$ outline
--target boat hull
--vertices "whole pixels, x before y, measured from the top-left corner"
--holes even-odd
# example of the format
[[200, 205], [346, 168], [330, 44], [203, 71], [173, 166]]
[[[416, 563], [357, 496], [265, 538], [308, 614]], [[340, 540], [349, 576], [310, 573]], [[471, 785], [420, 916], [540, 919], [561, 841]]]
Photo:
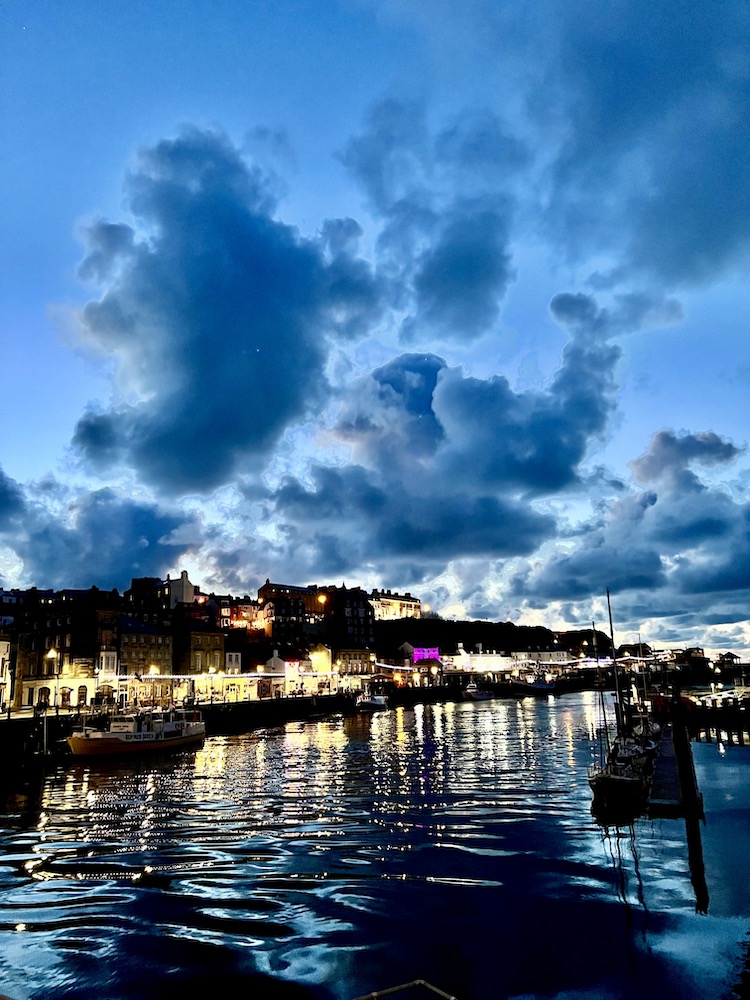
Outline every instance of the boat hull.
[[72, 755], [77, 757], [128, 756], [154, 752], [163, 752], [198, 745], [205, 740], [205, 731], [167, 737], [151, 733], [130, 733], [114, 735], [110, 734], [71, 735], [66, 741]]
[[490, 700], [493, 696], [491, 692], [481, 690], [477, 690], [472, 692], [464, 691], [464, 699], [471, 701], [481, 701]]
[[544, 696], [556, 693], [556, 687], [555, 683], [513, 681], [511, 687], [512, 693], [520, 695], [533, 695]]

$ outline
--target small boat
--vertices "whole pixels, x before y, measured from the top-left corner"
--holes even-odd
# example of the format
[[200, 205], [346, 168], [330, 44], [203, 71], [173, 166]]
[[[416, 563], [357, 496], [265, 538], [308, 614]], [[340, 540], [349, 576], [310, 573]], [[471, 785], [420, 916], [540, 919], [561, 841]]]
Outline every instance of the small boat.
[[[588, 782], [593, 794], [592, 812], [596, 817], [611, 814], [632, 819], [644, 812], [648, 805], [654, 758], [658, 745], [649, 737], [650, 721], [646, 715], [640, 715], [638, 721], [640, 730], [637, 738], [633, 732], [634, 719], [630, 709], [628, 688], [620, 674], [616, 660], [614, 664], [616, 731], [615, 739], [610, 743], [607, 725], [603, 685], [599, 685], [602, 720], [601, 732], [606, 745], [605, 762], [589, 767]], [[615, 649], [609, 590], [606, 590], [612, 648]], [[592, 621], [592, 630], [595, 636], [595, 627]], [[604, 754], [603, 744], [599, 753]]]
[[366, 690], [357, 696], [355, 703], [356, 710], [360, 712], [372, 712], [388, 709], [388, 700], [385, 695]]
[[475, 701], [488, 700], [493, 697], [492, 692], [478, 688], [475, 682], [470, 681], [467, 685], [463, 692], [465, 699]]
[[594, 796], [593, 811], [615, 808], [621, 809], [631, 807], [636, 814], [644, 809], [648, 801], [650, 782], [648, 773], [635, 763], [622, 763], [611, 758], [603, 767], [591, 766], [588, 775], [588, 782]]
[[556, 682], [553, 676], [546, 674], [542, 669], [538, 669], [511, 679], [511, 689], [514, 694], [527, 695], [525, 694], [539, 695], [554, 694], [556, 690]]
[[72, 756], [85, 756], [131, 755], [152, 751], [165, 751], [199, 744], [206, 736], [206, 727], [200, 712], [190, 709], [175, 709], [161, 711], [125, 712], [94, 721], [93, 719], [85, 720], [66, 740]]
[[657, 745], [654, 741], [643, 738], [637, 739], [623, 735], [615, 738], [610, 753], [611, 758], [620, 764], [634, 764], [641, 768], [646, 768], [654, 759], [657, 749]]

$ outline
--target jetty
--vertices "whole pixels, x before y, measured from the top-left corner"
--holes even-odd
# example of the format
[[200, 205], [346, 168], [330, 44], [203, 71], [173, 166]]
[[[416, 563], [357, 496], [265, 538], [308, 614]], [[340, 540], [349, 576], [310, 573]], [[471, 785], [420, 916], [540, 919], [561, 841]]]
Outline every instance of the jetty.
[[687, 730], [684, 724], [670, 722], [663, 726], [654, 763], [648, 809], [648, 814], [652, 817], [678, 818], [693, 815], [703, 818], [703, 802], [698, 788]]

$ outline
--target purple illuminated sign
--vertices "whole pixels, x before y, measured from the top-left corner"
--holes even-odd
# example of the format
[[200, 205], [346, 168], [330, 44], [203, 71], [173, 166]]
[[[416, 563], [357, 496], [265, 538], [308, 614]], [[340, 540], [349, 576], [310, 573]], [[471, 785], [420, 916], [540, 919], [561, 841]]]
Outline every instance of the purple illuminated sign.
[[435, 647], [436, 648], [415, 648], [413, 655], [413, 662], [416, 663], [421, 660], [430, 659], [439, 659], [439, 648]]

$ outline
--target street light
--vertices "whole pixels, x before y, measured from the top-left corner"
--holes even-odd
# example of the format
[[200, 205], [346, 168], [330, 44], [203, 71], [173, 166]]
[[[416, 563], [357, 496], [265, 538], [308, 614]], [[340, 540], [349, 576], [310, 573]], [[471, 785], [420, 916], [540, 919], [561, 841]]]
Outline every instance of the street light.
[[61, 665], [55, 647], [51, 647], [46, 656], [50, 666], [54, 669], [55, 682], [54, 701], [54, 706], [57, 713], [58, 710], [58, 689], [60, 670]]
[[153, 708], [156, 708], [156, 699], [155, 692], [156, 684], [155, 679], [160, 673], [159, 665], [153, 664], [150, 664], [148, 673], [151, 678], [151, 703]]

